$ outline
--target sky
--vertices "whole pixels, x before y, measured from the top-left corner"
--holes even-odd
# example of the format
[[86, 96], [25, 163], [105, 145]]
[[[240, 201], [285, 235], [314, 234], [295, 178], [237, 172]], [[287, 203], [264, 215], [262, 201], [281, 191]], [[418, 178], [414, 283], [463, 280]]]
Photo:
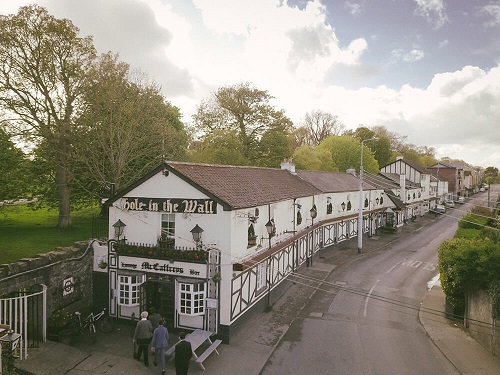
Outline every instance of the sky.
[[134, 69], [138, 69], [161, 86], [164, 97], [180, 109], [185, 123], [190, 123], [198, 105], [221, 87], [245, 83], [266, 91], [275, 98], [270, 103], [277, 109], [283, 109], [296, 126], [300, 126], [307, 112], [319, 110], [333, 114], [349, 129], [379, 125], [406, 138], [406, 143], [435, 148], [437, 158], [447, 157], [463, 160], [473, 166], [500, 168], [500, 0], [222, 0], [1, 0], [0, 14], [15, 14], [20, 6], [35, 3], [45, 7], [57, 18], [68, 18], [79, 28], [82, 36], [92, 36], [99, 53], [114, 52]]

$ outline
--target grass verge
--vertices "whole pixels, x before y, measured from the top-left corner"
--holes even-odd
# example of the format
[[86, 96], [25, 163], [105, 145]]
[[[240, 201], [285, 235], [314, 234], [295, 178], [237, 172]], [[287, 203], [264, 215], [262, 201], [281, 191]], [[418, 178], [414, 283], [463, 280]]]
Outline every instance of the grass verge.
[[58, 215], [57, 210], [41, 209], [37, 210], [33, 210], [26, 205], [12, 205], [1, 207], [0, 213], [0, 264], [4, 264], [14, 262], [20, 259], [32, 257], [38, 254], [55, 250], [59, 247], [71, 246], [76, 242], [90, 239], [92, 236], [92, 217], [99, 214], [99, 208], [95, 207], [82, 209], [71, 213], [72, 227], [66, 230], [57, 229]]

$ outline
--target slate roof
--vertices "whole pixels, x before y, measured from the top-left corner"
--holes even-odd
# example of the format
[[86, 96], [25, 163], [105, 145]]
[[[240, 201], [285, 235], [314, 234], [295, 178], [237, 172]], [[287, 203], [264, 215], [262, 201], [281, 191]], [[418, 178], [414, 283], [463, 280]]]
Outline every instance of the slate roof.
[[[394, 173], [380, 172], [379, 174], [384, 177], [393, 181], [399, 185], [400, 181], [400, 174]], [[412, 188], [419, 187], [422, 185], [420, 183], [416, 183], [408, 179], [405, 179], [405, 185], [407, 188], [410, 187]], [[429, 174], [428, 172], [425, 174]]]
[[278, 168], [266, 168], [250, 166], [240, 166], [205, 164], [181, 162], [167, 162], [165, 165], [168, 169], [197, 186], [202, 190], [218, 198], [234, 209], [253, 207], [290, 199], [320, 194], [321, 191], [300, 178], [286, 170]]
[[393, 211], [402, 210], [408, 206], [401, 200], [401, 199], [394, 195], [394, 193], [390, 190], [386, 189], [388, 190], [385, 190], [385, 193], [392, 202], [394, 203], [395, 207], [391, 209], [395, 210]]
[[371, 185], [380, 189], [389, 189], [389, 190], [393, 189], [400, 188], [399, 182], [400, 181], [396, 182], [381, 175], [377, 175], [365, 172], [362, 179]]
[[[355, 191], [359, 190], [359, 178], [350, 173], [334, 172], [322, 172], [316, 171], [298, 170], [296, 172], [297, 176], [323, 192], [323, 193], [336, 192], [342, 192]], [[363, 187], [364, 190], [374, 190], [374, 187], [364, 182]]]

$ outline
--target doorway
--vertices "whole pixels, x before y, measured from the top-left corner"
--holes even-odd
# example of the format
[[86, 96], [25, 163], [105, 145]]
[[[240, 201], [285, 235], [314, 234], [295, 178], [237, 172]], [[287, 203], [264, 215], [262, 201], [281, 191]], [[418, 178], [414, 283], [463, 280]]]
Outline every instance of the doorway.
[[148, 310], [154, 306], [159, 314], [166, 319], [166, 326], [169, 332], [173, 330], [174, 326], [175, 298], [175, 279], [168, 277], [168, 278], [156, 276], [148, 275], [146, 284], [144, 288], [145, 294], [145, 304]]

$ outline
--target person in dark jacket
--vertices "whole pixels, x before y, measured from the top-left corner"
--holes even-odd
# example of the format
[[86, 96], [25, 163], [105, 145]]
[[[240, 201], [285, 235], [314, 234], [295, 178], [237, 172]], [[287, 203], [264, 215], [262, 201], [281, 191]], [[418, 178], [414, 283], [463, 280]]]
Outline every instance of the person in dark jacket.
[[162, 316], [157, 312], [155, 307], [151, 307], [149, 311], [148, 321], [149, 320], [150, 320], [152, 324], [154, 331], [157, 327], [158, 328], [160, 320], [162, 319]]
[[153, 334], [153, 328], [151, 322], [147, 319], [148, 315], [147, 311], [141, 312], [141, 320], [137, 323], [136, 328], [134, 334], [134, 341], [138, 344], [137, 360], [140, 361], [141, 354], [144, 354], [144, 363], [147, 368], [149, 366], [149, 362], [148, 347], [151, 341]]
[[179, 332], [179, 338], [180, 342], [175, 346], [175, 361], [176, 375], [187, 375], [190, 362], [193, 354], [192, 349], [191, 343], [185, 340], [186, 335], [185, 332]]

